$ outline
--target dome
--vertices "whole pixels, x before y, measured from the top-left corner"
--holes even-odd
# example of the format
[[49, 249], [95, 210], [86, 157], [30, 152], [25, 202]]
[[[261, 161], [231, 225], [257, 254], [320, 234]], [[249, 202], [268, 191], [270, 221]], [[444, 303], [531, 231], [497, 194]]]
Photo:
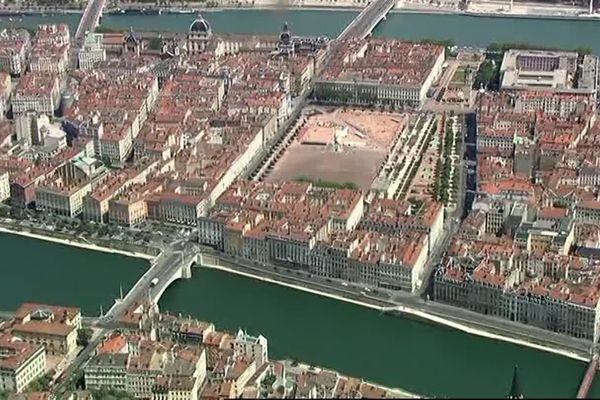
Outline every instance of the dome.
[[282, 43], [289, 43], [291, 39], [291, 34], [288, 25], [287, 21], [283, 26], [283, 30], [279, 38]]
[[197, 18], [194, 20], [190, 26], [189, 31], [192, 33], [207, 33], [207, 34], [211, 32], [211, 28], [210, 25], [207, 20], [206, 20], [199, 14]]

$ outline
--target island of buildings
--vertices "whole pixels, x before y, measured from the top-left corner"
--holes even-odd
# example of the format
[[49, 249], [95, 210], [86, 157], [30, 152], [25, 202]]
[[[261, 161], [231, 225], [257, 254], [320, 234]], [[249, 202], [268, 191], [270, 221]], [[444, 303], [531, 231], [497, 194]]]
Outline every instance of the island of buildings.
[[[75, 58], [69, 56], [71, 38], [65, 25], [42, 25], [32, 37], [26, 31], [6, 30], [0, 33], [0, 110], [0, 199], [15, 208], [27, 208], [71, 219], [133, 227], [148, 219], [196, 228], [199, 242], [235, 259], [267, 268], [277, 265], [333, 280], [394, 293], [407, 293], [592, 341], [598, 339], [600, 286], [600, 163], [595, 150], [600, 125], [596, 122], [598, 57], [568, 52], [506, 50], [499, 69], [499, 91], [471, 90], [486, 54], [472, 50], [450, 51], [439, 45], [370, 38], [341, 42], [328, 64], [329, 38], [294, 36], [287, 23], [279, 36], [214, 35], [209, 22], [199, 16], [185, 33], [89, 33]], [[269, 364], [264, 347], [250, 359], [239, 350], [235, 337], [214, 336], [209, 324], [189, 334], [200, 344], [210, 336], [227, 355], [224, 360], [201, 346], [190, 349], [187, 334], [160, 336], [160, 328], [132, 336], [125, 334], [107, 339], [118, 349], [99, 353], [84, 371], [91, 387], [124, 389], [141, 398], [173, 398], [172, 389], [186, 398], [243, 395], [256, 373], [280, 383], [285, 395], [288, 387], [280, 364]], [[74, 338], [38, 340], [33, 332], [46, 311], [37, 309], [33, 321], [9, 326], [19, 341], [5, 339], [6, 346], [43, 359], [34, 343], [43, 345], [47, 354], [69, 354]], [[340, 380], [328, 377], [303, 376], [295, 385], [326, 397], [336, 391]], [[28, 384], [14, 379], [9, 388], [18, 390]], [[260, 383], [248, 390], [254, 397], [264, 386]], [[63, 322], [61, 334], [73, 327]], [[79, 69], [69, 69], [74, 58]]]

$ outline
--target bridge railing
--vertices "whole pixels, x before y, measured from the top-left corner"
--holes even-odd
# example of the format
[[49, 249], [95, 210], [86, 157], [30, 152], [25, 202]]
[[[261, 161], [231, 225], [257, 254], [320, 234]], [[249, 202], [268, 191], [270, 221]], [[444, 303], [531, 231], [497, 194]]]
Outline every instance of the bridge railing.
[[[159, 255], [154, 258], [151, 262], [151, 266], [146, 271], [136, 282], [127, 293], [122, 300], [125, 301], [129, 295], [135, 291], [141, 283], [143, 281], [147, 280], [148, 276], [152, 275], [154, 270], [160, 263], [160, 259], [165, 254], [162, 251]], [[112, 306], [106, 313], [103, 317], [102, 315], [101, 318], [106, 318], [113, 313], [116, 307], [120, 304], [116, 301]]]

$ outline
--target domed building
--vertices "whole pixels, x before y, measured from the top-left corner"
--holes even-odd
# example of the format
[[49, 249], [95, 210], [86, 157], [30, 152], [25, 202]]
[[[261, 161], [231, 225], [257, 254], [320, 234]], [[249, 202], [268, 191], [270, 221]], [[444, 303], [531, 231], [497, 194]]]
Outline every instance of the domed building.
[[205, 19], [199, 14], [195, 20], [194, 20], [190, 26], [189, 31], [191, 33], [202, 35], [202, 34], [207, 35], [211, 35], [212, 31], [211, 32], [211, 27], [208, 21]]
[[279, 37], [279, 40], [277, 48], [280, 54], [290, 54], [294, 52], [294, 44], [292, 39], [292, 35], [287, 22], [283, 24], [283, 29]]
[[212, 37], [212, 30], [209, 22], [205, 19], [199, 14], [195, 20], [190, 25], [187, 39], [187, 43], [186, 47], [188, 52], [195, 53], [203, 51]]
[[291, 33], [287, 22], [285, 22], [283, 26], [283, 28], [282, 32], [279, 37], [280, 43], [285, 44], [291, 44]]

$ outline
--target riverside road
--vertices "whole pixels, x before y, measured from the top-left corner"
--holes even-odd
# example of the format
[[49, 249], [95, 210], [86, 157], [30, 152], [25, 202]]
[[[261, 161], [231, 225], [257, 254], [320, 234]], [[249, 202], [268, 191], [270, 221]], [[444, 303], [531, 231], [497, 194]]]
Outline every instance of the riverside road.
[[219, 265], [237, 271], [311, 289], [345, 298], [370, 304], [376, 307], [385, 307], [402, 306], [426, 313], [474, 328], [507, 337], [553, 348], [562, 349], [572, 352], [584, 359], [589, 359], [590, 342], [525, 325], [476, 313], [471, 311], [431, 301], [427, 301], [407, 293], [394, 294], [381, 290], [366, 292], [364, 287], [354, 285], [342, 286], [340, 281], [312, 276], [305, 272], [278, 267], [264, 268], [232, 258], [221, 255]]

